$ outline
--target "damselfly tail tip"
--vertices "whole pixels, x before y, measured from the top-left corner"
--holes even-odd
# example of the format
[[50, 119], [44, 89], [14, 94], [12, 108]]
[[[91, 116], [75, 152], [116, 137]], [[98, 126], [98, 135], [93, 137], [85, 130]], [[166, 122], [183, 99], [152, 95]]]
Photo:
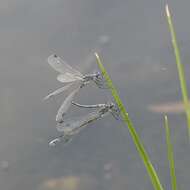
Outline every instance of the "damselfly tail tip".
[[49, 142], [49, 146], [51, 147], [55, 147], [57, 144], [58, 143], [61, 141], [60, 138], [57, 138]]
[[45, 96], [47, 97], [44, 97], [42, 101], [47, 101], [45, 100], [49, 99], [49, 96]]
[[50, 94], [46, 96], [43, 98], [43, 101], [45, 101], [54, 96], [53, 94]]

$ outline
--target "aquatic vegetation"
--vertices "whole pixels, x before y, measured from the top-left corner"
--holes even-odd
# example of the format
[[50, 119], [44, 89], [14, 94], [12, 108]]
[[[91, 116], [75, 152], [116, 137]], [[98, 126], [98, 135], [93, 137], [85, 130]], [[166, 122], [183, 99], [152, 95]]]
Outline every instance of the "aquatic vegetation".
[[[121, 112], [123, 119], [126, 124], [133, 139], [135, 145], [142, 160], [143, 161], [148, 173], [154, 189], [159, 190], [163, 189], [162, 185], [158, 176], [155, 170], [145, 149], [140, 139], [126, 110], [119, 96], [117, 91], [112, 82], [112, 81], [109, 76], [100, 59], [99, 55], [95, 52], [96, 59], [100, 69], [102, 73], [106, 80], [112, 94]], [[173, 25], [170, 12], [167, 4], [165, 8], [168, 23], [171, 35], [176, 61], [179, 77], [181, 88], [183, 100], [184, 105], [186, 113], [189, 136], [190, 139], [190, 112], [188, 96], [184, 70], [183, 66], [181, 62], [180, 54]], [[166, 131], [167, 153], [170, 166], [171, 183], [172, 187], [173, 190], [177, 190], [177, 182], [175, 172], [175, 165], [174, 161], [173, 150], [171, 142], [168, 120], [167, 116], [165, 116], [164, 119], [164, 124]]]
[[103, 82], [102, 78], [101, 73], [97, 72], [89, 74], [84, 75], [74, 68], [72, 67], [68, 64], [65, 61], [55, 54], [52, 55], [48, 57], [48, 62], [51, 67], [56, 71], [59, 73], [57, 77], [57, 80], [62, 83], [70, 83], [65, 86], [56, 90], [48, 95], [44, 98], [45, 100], [48, 99], [53, 96], [61, 93], [69, 88], [72, 84], [76, 84], [78, 86], [83, 87], [90, 83], [92, 80], [99, 88], [103, 88]]
[[179, 78], [182, 95], [182, 97], [186, 110], [185, 108], [187, 120], [188, 131], [189, 137], [190, 140], [190, 112], [188, 96], [187, 86], [185, 76], [184, 67], [181, 61], [180, 51], [177, 42], [176, 35], [173, 24], [171, 15], [169, 9], [168, 5], [166, 5], [165, 9], [166, 13], [166, 17], [167, 19], [170, 32], [171, 36], [171, 39], [174, 51], [176, 62]]
[[163, 190], [162, 184], [161, 184], [158, 176], [154, 168], [146, 151], [143, 144], [140, 139], [139, 135], [138, 135], [128, 114], [121, 100], [117, 91], [112, 82], [112, 81], [109, 76], [100, 59], [99, 55], [96, 52], [95, 54], [97, 62], [97, 63], [101, 71], [107, 82], [107, 84], [109, 88], [111, 91], [113, 97], [119, 108], [121, 112], [121, 115], [125, 123], [126, 124], [133, 139], [133, 141], [142, 160], [143, 161], [148, 173], [155, 190]]
[[165, 114], [164, 119], [164, 125], [166, 132], [166, 137], [167, 149], [168, 159], [170, 166], [170, 172], [171, 180], [172, 188], [173, 190], [177, 190], [177, 183], [175, 171], [175, 165], [174, 161], [173, 148], [171, 142], [170, 132], [168, 120], [168, 118]]

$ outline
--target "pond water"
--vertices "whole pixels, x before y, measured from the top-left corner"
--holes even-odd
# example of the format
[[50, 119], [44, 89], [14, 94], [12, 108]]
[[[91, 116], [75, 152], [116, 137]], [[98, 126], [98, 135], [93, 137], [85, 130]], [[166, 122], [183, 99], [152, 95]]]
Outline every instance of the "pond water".
[[[49, 141], [57, 135], [55, 117], [57, 109], [66, 96], [64, 94], [46, 102], [41, 101], [48, 93], [62, 85], [56, 79], [57, 73], [47, 64], [47, 57], [55, 52], [74, 67], [83, 73], [92, 72], [98, 69], [92, 52], [98, 51], [133, 121], [136, 129], [142, 140], [165, 189], [171, 189], [165, 139], [165, 131], [163, 127], [163, 113], [148, 108], [153, 105], [162, 105], [168, 102], [179, 102], [181, 96], [176, 67], [167, 24], [164, 11], [164, 2], [147, 0], [141, 2], [136, 0], [123, 1], [103, 0], [41, 0], [35, 1], [27, 0], [1, 0], [0, 5], [0, 89], [0, 190], [52, 190], [57, 189], [75, 190], [100, 189], [104, 190], [143, 189], [153, 189], [145, 168], [137, 152], [127, 128], [121, 121], [116, 121], [113, 117], [109, 116], [92, 124], [75, 137], [71, 143], [66, 146], [61, 145], [54, 148], [48, 146]], [[190, 158], [185, 113], [168, 112], [175, 155], [177, 178], [180, 189], [189, 189], [189, 164]], [[182, 54], [182, 60], [185, 66], [188, 88], [190, 84], [190, 71], [189, 56], [190, 42], [189, 38], [190, 28], [186, 21], [189, 16], [189, 10], [190, 2], [186, 0], [179, 1], [168, 1], [174, 15], [174, 22]], [[104, 103], [111, 100], [111, 96], [107, 90], [101, 90], [94, 86], [90, 86], [83, 89], [76, 98], [78, 102], [85, 104]], [[69, 114], [78, 114], [81, 110], [77, 108], [71, 110]]]

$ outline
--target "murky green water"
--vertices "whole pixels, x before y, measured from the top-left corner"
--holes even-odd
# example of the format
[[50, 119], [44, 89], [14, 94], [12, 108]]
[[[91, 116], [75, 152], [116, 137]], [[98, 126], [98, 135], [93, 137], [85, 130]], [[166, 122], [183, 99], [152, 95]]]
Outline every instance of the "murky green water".
[[[68, 146], [59, 146], [55, 148], [48, 147], [48, 142], [57, 135], [55, 127], [55, 119], [56, 111], [65, 96], [61, 96], [46, 103], [41, 101], [44, 96], [61, 85], [56, 79], [56, 74], [48, 65], [46, 59], [51, 53], [56, 53], [82, 72], [97, 70], [96, 65], [89, 53], [93, 50], [98, 50], [108, 71], [117, 87], [137, 130], [140, 135], [165, 188], [170, 189], [170, 182], [165, 142], [162, 114], [152, 112], [147, 108], [151, 105], [180, 100], [180, 91], [175, 63], [168, 30], [164, 15], [164, 4], [159, 1], [129, 1], [57, 0], [26, 1], [22, 0], [1, 0], [0, 5], [0, 105], [0, 189], [7, 190], [39, 190], [66, 189], [70, 190], [81, 189], [85, 190], [90, 189], [120, 190], [125, 189], [152, 189], [147, 173], [136, 151], [127, 129], [121, 127], [123, 122], [117, 122], [110, 116], [91, 125], [77, 136], [73, 140]], [[184, 114], [170, 114], [169, 116], [175, 153], [177, 176], [180, 189], [189, 189], [189, 169], [190, 153], [187, 141], [187, 132]], [[175, 13], [174, 21], [182, 53], [182, 60], [185, 65], [188, 83], [190, 85], [189, 40], [190, 27], [185, 22], [189, 16], [189, 1], [179, 1], [168, 2]], [[85, 104], [104, 103], [111, 98], [106, 92], [99, 90], [95, 87], [86, 87], [76, 99], [80, 102]], [[73, 115], [80, 110], [71, 110]]]

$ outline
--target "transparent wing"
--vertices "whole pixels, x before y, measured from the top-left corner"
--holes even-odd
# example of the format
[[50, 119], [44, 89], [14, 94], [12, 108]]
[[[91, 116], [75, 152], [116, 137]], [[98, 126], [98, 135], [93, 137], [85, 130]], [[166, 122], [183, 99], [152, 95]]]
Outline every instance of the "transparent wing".
[[70, 119], [64, 120], [64, 122], [62, 123], [58, 123], [56, 129], [60, 132], [64, 132], [66, 134], [70, 134], [70, 135], [77, 133], [78, 133], [79, 129], [81, 129], [83, 127], [88, 126], [86, 125], [100, 118], [101, 117], [101, 113], [100, 115], [99, 111], [94, 111], [96, 112], [92, 112], [86, 115], [81, 117], [77, 117]]
[[53, 92], [48, 94], [43, 100], [46, 100], [50, 98], [63, 92], [64, 91], [65, 91], [72, 85], [74, 84], [71, 83], [67, 85], [58, 89]]
[[58, 56], [54, 54], [48, 57], [48, 62], [53, 69], [62, 74], [69, 73], [73, 75], [77, 75], [81, 77], [83, 76], [79, 71], [73, 68], [64, 61]]
[[80, 80], [83, 80], [83, 78], [76, 75], [70, 74], [71, 73], [66, 73], [64, 74], [60, 74], [57, 76], [57, 80], [60, 82], [65, 83], [72, 82]]
[[[111, 113], [109, 109], [106, 109], [106, 110], [103, 108], [100, 109], [95, 111], [87, 114], [87, 115], [81, 117], [77, 117], [70, 119], [63, 120], [65, 121], [61, 123], [58, 123], [56, 127], [59, 132], [64, 132], [64, 134], [71, 135], [77, 133], [84, 127], [86, 127], [88, 124], [93, 122], [106, 116]], [[103, 112], [101, 111], [104, 110]]]
[[79, 86], [69, 94], [63, 102], [57, 113], [56, 117], [56, 121], [59, 122], [63, 122], [63, 117], [64, 115], [68, 110], [71, 105], [71, 103], [74, 97], [79, 90], [80, 88], [80, 86]]

